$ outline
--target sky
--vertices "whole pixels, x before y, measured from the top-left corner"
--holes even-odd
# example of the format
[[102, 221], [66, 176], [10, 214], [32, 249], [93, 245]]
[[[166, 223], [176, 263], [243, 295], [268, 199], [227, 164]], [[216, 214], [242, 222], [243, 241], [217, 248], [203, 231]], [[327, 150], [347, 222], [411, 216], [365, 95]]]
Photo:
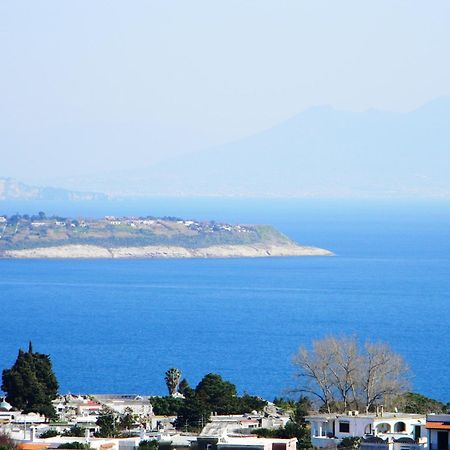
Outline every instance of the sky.
[[410, 111], [431, 100], [450, 93], [450, 2], [446, 0], [427, 2], [420, 0], [328, 0], [228, 0], [94, 1], [90, 0], [64, 1], [0, 1], [0, 176], [10, 176], [26, 181], [36, 181], [125, 169], [141, 168], [171, 156], [236, 140], [268, 128], [314, 106], [325, 105], [352, 111], [379, 109], [394, 111]]

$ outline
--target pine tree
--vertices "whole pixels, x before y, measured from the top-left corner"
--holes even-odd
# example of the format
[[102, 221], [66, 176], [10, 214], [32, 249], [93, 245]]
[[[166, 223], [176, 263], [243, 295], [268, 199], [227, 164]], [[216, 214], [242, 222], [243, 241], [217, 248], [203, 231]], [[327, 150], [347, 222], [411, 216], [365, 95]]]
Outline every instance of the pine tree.
[[179, 384], [178, 390], [180, 394], [185, 395], [186, 392], [191, 389], [188, 382], [186, 378], [183, 378]]
[[56, 397], [58, 389], [58, 382], [53, 372], [50, 357], [47, 355], [33, 352], [32, 344], [30, 341], [28, 352], [25, 352], [20, 348], [15, 364], [9, 369], [3, 370], [1, 389], [7, 393], [6, 400], [14, 407], [25, 412], [36, 412], [50, 418], [55, 416], [55, 411], [51, 402]]

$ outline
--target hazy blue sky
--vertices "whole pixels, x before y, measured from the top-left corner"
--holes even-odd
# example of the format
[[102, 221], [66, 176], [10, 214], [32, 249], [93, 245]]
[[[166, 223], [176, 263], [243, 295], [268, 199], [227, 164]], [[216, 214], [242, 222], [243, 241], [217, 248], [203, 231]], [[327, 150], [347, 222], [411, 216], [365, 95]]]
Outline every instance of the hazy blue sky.
[[326, 104], [349, 110], [381, 109], [406, 111], [439, 96], [450, 94], [450, 2], [414, 0], [323, 0], [241, 0], [81, 1], [5, 1], [0, 1], [0, 158], [0, 175], [28, 179], [140, 167], [166, 156], [229, 141], [266, 128], [312, 106]]

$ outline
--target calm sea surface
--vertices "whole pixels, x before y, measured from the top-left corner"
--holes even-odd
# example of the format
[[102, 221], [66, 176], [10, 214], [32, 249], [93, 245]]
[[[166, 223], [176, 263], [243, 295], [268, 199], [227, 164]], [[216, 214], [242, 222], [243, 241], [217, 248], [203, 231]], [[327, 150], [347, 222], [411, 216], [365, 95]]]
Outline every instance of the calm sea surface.
[[0, 260], [0, 302], [1, 324], [0, 369], [13, 364], [19, 347], [26, 347], [30, 338], [37, 350], [51, 355], [62, 392], [76, 392], [164, 394], [164, 371], [171, 366], [179, 367], [191, 383], [195, 385], [206, 372], [217, 372], [238, 385], [238, 390], [273, 398], [296, 384], [291, 359], [299, 345], [309, 345], [312, 339], [332, 334], [352, 334], [359, 338], [385, 341], [404, 356], [412, 369], [414, 390], [450, 402], [448, 375], [450, 368], [450, 203], [442, 202], [321, 202], [290, 200], [253, 201], [249, 200], [161, 200], [149, 202], [118, 202], [106, 204], [22, 204], [0, 203], [0, 213], [31, 212], [43, 209], [51, 213], [98, 216], [106, 214], [167, 214], [190, 218], [207, 218], [235, 222], [272, 224], [299, 242], [326, 247], [336, 252], [337, 256], [328, 258], [280, 258], [217, 260], [140, 260], [38, 261]]

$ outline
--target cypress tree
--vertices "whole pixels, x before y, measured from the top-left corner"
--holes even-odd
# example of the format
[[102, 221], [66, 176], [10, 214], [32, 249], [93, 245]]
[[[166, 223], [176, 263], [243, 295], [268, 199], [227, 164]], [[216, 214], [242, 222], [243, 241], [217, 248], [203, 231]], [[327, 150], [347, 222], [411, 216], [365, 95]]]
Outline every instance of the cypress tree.
[[18, 356], [13, 366], [9, 369], [3, 370], [1, 389], [7, 394], [6, 399], [12, 406], [26, 413], [31, 412], [42, 414], [50, 418], [55, 416], [55, 411], [51, 402], [57, 395], [58, 387], [58, 383], [54, 373], [49, 355], [33, 352], [32, 344], [30, 341], [28, 352], [24, 352], [21, 348], [19, 351]]

